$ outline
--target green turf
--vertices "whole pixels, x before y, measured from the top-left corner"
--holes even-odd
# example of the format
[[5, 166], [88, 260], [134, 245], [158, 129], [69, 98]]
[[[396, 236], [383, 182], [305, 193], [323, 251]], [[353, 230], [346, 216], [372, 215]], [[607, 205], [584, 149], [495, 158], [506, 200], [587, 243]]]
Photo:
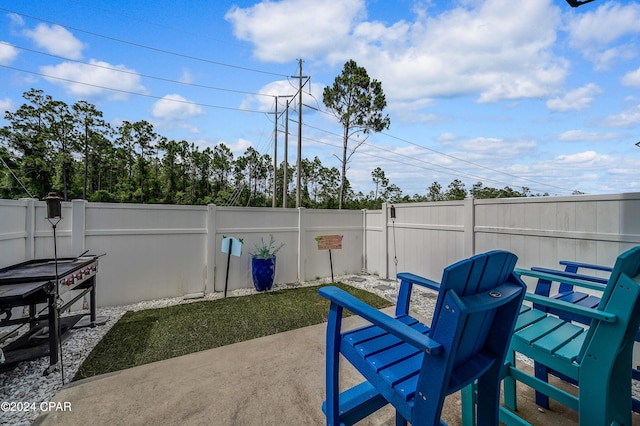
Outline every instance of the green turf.
[[[317, 294], [318, 286], [261, 293], [253, 295], [197, 302], [156, 309], [125, 313], [96, 346], [79, 369], [73, 380], [77, 380], [217, 347], [324, 322], [327, 318], [329, 302]], [[366, 291], [342, 284], [334, 284], [378, 309], [390, 306], [390, 302]]]

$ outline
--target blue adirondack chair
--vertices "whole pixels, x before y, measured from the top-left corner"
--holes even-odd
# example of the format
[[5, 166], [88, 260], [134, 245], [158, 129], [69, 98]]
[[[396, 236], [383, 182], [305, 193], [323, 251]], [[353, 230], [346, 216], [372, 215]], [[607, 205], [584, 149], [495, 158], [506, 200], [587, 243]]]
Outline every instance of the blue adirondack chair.
[[[584, 272], [591, 273], [595, 271], [604, 272], [610, 274], [613, 267], [563, 260], [558, 263], [564, 266], [565, 270], [558, 270], [532, 266], [531, 270], [564, 277], [586, 281], [582, 287], [603, 291], [609, 279], [599, 276], [588, 275]], [[535, 288], [535, 293], [582, 306], [596, 308], [600, 302], [600, 297], [593, 294], [575, 289], [573, 285], [565, 282], [560, 282], [557, 294], [550, 295], [552, 284], [551, 279], [539, 278]], [[562, 320], [573, 321], [589, 325], [591, 318], [578, 314], [534, 304], [533, 308], [558, 315]], [[536, 377], [546, 382], [548, 381], [548, 375], [552, 374], [564, 380], [576, 384], [571, 379], [536, 362], [535, 367], [535, 373]], [[536, 390], [536, 403], [544, 408], [549, 409], [549, 397]], [[632, 411], [640, 414], [640, 400], [632, 397]], [[640, 370], [632, 367], [632, 379], [640, 382]], [[635, 341], [640, 343], [640, 329], [636, 334]]]
[[[494, 251], [464, 260], [445, 268], [440, 284], [413, 274], [398, 274], [401, 284], [395, 317], [390, 317], [336, 287], [324, 287], [318, 292], [331, 301], [327, 330], [326, 351], [326, 400], [323, 406], [328, 425], [352, 425], [390, 403], [396, 408], [396, 425], [405, 425], [408, 420], [414, 426], [439, 424], [445, 396], [460, 389], [477, 380], [480, 392], [477, 414], [478, 423], [482, 425], [497, 425], [500, 390], [500, 377], [509, 341], [526, 288], [523, 282], [513, 272], [517, 257], [510, 252]], [[440, 290], [430, 328], [408, 315], [410, 292], [414, 284]], [[339, 378], [339, 365], [340, 353], [366, 378], [363, 383], [340, 393]], [[341, 320], [344, 308], [369, 321], [371, 325], [341, 333]]]
[[[585, 281], [580, 287], [587, 288], [601, 292], [603, 292], [609, 279], [601, 277], [579, 273], [579, 269], [587, 269], [591, 271], [600, 271], [611, 272], [613, 268], [604, 266], [568, 261], [560, 261], [560, 264], [566, 266], [564, 271], [538, 267], [532, 267], [531, 270], [559, 276], [567, 278], [577, 279]], [[583, 291], [576, 290], [573, 285], [565, 282], [560, 283], [557, 294], [551, 295], [552, 280], [544, 278], [539, 278], [535, 289], [535, 293], [545, 296], [550, 296], [556, 299], [590, 308], [596, 308], [600, 301], [600, 297], [594, 295]], [[540, 306], [534, 305], [534, 308], [553, 313], [564, 319], [589, 324], [591, 320], [590, 318], [544, 306]]]
[[[504, 384], [506, 409], [501, 410], [501, 420], [507, 424], [526, 424], [513, 413], [517, 410], [515, 380], [525, 384], [578, 412], [581, 425], [630, 425], [632, 412], [631, 397], [631, 371], [633, 342], [640, 323], [640, 247], [635, 247], [620, 255], [611, 273], [598, 305], [595, 309], [565, 301], [534, 294], [526, 294], [525, 299], [539, 306], [545, 306], [552, 309], [548, 311], [523, 307], [518, 319], [507, 358]], [[517, 351], [543, 366], [571, 379], [579, 387], [577, 397], [526, 373], [517, 367], [515, 355]], [[585, 286], [591, 287], [593, 283], [538, 271], [518, 270], [518, 274], [562, 283], [576, 287]], [[577, 324], [552, 313], [560, 311], [592, 319], [588, 327]]]

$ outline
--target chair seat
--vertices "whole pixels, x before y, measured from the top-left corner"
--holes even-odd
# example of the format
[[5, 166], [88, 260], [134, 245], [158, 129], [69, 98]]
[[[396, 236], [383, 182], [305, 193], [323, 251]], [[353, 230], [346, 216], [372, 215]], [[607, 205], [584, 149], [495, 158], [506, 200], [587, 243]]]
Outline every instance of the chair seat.
[[[596, 308], [600, 302], [600, 298], [583, 292], [575, 291], [569, 291], [571, 292], [562, 293], [554, 296], [554, 298], [560, 300], [577, 305], [589, 308]], [[583, 316], [556, 309], [550, 308], [549, 312], [562, 318], [568, 321], [575, 321], [586, 324], [590, 324], [590, 319]]]
[[[341, 352], [369, 381], [377, 377], [383, 380], [387, 388], [391, 390], [404, 401], [409, 401], [415, 397], [420, 371], [423, 361], [424, 353], [413, 346], [392, 335], [378, 326], [370, 325], [344, 333], [341, 342]], [[446, 392], [448, 394], [456, 391], [467, 385], [472, 377], [480, 372], [485, 371], [495, 362], [492, 357], [480, 353], [461, 365], [457, 365], [452, 372]], [[416, 319], [408, 315], [395, 318], [424, 335], [428, 335], [430, 329]]]
[[552, 368], [557, 369], [573, 379], [577, 379], [578, 368], [574, 363], [578, 357], [586, 335], [586, 329], [580, 326], [553, 316], [549, 316], [544, 312], [524, 306], [519, 315], [511, 345], [516, 350], [538, 361], [543, 361]]
[[[341, 352], [353, 364], [365, 368], [361, 371], [366, 378], [368, 369], [371, 375], [376, 375], [384, 380], [387, 386], [392, 389], [406, 401], [414, 397], [417, 384], [417, 380], [424, 354], [416, 348], [377, 326], [372, 325], [350, 331], [343, 334], [341, 346]], [[429, 328], [411, 316], [407, 315], [396, 318], [400, 321], [424, 335], [428, 334]]]

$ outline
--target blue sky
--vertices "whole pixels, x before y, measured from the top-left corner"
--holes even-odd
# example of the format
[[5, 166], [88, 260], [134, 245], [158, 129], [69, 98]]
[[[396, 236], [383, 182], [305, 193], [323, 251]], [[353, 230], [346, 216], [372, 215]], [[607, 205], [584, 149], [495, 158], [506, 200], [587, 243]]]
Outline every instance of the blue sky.
[[[348, 177], [356, 191], [372, 191], [371, 171], [378, 167], [407, 195], [424, 194], [434, 180], [444, 187], [457, 178], [469, 188], [478, 181], [493, 187], [531, 188], [532, 192], [566, 196], [576, 190], [589, 194], [640, 192], [640, 101], [640, 1], [596, 1], [573, 9], [563, 0], [366, 1], [362, 0], [200, 1], [33, 0], [21, 2], [0, 1], [0, 110], [13, 111], [23, 103], [22, 94], [33, 87], [70, 104], [82, 99], [95, 104], [115, 127], [123, 121], [148, 120], [163, 136], [195, 143], [202, 148], [225, 142], [238, 157], [249, 146], [273, 156], [275, 97], [297, 92], [298, 59], [303, 59], [303, 74], [310, 77], [304, 88], [303, 103], [319, 109], [303, 108], [302, 155], [309, 159], [318, 156], [325, 166], [340, 166], [341, 129], [335, 118], [323, 111], [322, 91], [341, 71], [346, 60], [353, 59], [383, 85], [392, 126], [381, 134], [373, 134], [360, 146], [349, 164]], [[296, 162], [297, 123], [290, 122], [289, 162]], [[284, 134], [278, 133], [278, 162], [282, 161]], [[278, 109], [283, 112], [285, 99], [281, 97]]]

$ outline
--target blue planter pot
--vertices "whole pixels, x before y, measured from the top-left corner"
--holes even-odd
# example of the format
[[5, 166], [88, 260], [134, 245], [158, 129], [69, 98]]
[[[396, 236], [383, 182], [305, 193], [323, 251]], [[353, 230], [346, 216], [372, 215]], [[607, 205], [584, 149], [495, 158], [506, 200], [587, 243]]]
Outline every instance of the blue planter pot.
[[271, 289], [275, 278], [276, 257], [275, 256], [266, 259], [260, 258], [252, 258], [252, 274], [254, 286], [259, 292]]

